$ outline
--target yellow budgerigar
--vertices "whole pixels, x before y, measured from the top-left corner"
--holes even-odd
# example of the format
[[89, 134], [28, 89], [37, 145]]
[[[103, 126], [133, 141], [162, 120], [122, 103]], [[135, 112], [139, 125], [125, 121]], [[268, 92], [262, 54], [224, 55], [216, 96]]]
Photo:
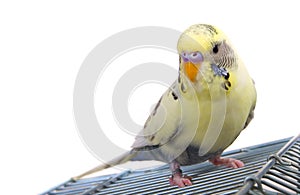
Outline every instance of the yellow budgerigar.
[[134, 161], [139, 160], [159, 160], [170, 164], [170, 168], [172, 175], [169, 180], [170, 184], [181, 187], [192, 184], [190, 177], [183, 176], [180, 166], [198, 163], [208, 160], [215, 165], [224, 165], [228, 167], [235, 168], [243, 167], [244, 163], [236, 159], [221, 157], [222, 152], [233, 142], [244, 128], [248, 125], [252, 118], [256, 102], [256, 92], [254, 84], [244, 65], [224, 33], [214, 26], [205, 24], [198, 24], [190, 27], [180, 35], [177, 46], [179, 57], [179, 74], [177, 79], [161, 97], [132, 146], [132, 150], [104, 165], [101, 165], [89, 171], [74, 178], [76, 180], [87, 175], [118, 164], [124, 163], [130, 160]]

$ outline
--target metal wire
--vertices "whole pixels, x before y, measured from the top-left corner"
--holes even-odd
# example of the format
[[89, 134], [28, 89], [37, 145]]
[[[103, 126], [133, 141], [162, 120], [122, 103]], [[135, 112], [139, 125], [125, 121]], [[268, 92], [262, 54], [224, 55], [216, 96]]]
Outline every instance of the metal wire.
[[300, 165], [299, 167], [300, 161], [300, 152], [299, 148], [300, 138], [300, 134], [293, 138], [283, 147], [275, 154], [271, 154], [268, 158], [268, 162], [254, 175], [252, 177], [256, 178], [256, 181], [250, 180], [245, 181], [245, 184], [240, 190], [237, 194], [240, 195], [249, 193], [256, 186], [260, 192], [265, 193], [266, 190], [262, 188], [267, 188], [271, 192], [287, 194], [300, 194]]
[[[275, 185], [274, 181], [280, 180], [288, 183], [281, 187], [287, 192], [300, 189], [299, 183], [300, 179], [299, 170], [299, 153], [300, 144], [294, 145], [291, 143], [296, 139], [285, 139], [227, 152], [223, 156], [240, 159], [245, 163], [245, 167], [237, 169], [231, 169], [223, 167], [216, 167], [207, 162], [190, 166], [182, 167], [184, 173], [192, 177], [193, 185], [183, 188], [173, 187], [169, 185], [168, 180], [170, 173], [167, 166], [146, 170], [131, 171], [129, 170], [119, 174], [95, 177], [76, 181], [70, 180], [45, 192], [41, 195], [73, 195], [82, 194], [86, 195], [91, 194], [182, 194], [224, 194], [226, 195], [240, 193], [242, 188], [246, 194], [261, 194], [262, 189], [266, 192], [273, 193], [273, 191], [267, 191], [266, 187], [271, 188], [280, 192], [284, 192], [271, 187]], [[253, 184], [258, 183], [250, 179], [244, 183], [244, 179], [252, 175], [261, 180], [262, 188], [258, 188]], [[281, 166], [280, 161], [273, 157], [266, 163], [267, 158], [272, 154], [278, 154], [282, 162], [289, 162], [289, 166]], [[282, 152], [283, 149], [279, 150], [287, 143], [291, 145]], [[273, 169], [264, 171], [260, 168], [267, 166], [269, 168], [273, 167]], [[267, 164], [274, 161], [271, 166]], [[262, 177], [267, 173], [266, 177]], [[249, 188], [244, 188], [249, 185]]]

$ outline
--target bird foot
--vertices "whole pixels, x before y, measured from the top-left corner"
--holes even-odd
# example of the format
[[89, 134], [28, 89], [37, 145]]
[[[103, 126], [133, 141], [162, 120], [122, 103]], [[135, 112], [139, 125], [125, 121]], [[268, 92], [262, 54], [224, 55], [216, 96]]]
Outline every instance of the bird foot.
[[180, 168], [180, 164], [178, 162], [174, 161], [170, 164], [170, 168], [172, 172], [172, 176], [169, 178], [169, 182], [171, 186], [174, 186], [183, 187], [192, 185], [191, 179], [193, 178], [182, 174], [182, 170]]
[[180, 174], [174, 174], [176, 175], [172, 175], [169, 179], [169, 182], [171, 186], [175, 186], [182, 187], [193, 185], [192, 184], [191, 180], [192, 178], [188, 176], [183, 176]]
[[220, 156], [216, 156], [218, 157], [215, 157], [208, 160], [213, 164], [217, 166], [222, 165], [223, 165], [230, 168], [240, 168], [244, 166], [244, 163], [241, 161], [236, 159], [230, 158], [221, 158]]

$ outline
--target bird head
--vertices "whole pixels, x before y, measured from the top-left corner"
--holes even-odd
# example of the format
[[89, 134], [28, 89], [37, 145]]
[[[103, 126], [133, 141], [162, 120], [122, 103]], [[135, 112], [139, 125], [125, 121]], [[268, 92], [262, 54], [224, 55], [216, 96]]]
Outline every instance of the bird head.
[[221, 72], [216, 69], [211, 67], [213, 66], [221, 69], [230, 69], [235, 68], [237, 58], [226, 36], [222, 31], [215, 27], [210, 25], [204, 24], [196, 24], [198, 25], [193, 25], [183, 32], [178, 41], [177, 47], [179, 55], [180, 61], [180, 69], [191, 82], [195, 83], [200, 80], [208, 74], [217, 75]]

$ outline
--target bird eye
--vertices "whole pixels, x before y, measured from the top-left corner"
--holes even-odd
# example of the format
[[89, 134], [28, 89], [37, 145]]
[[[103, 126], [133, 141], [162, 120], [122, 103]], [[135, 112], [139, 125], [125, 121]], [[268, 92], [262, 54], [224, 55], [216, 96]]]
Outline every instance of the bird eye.
[[213, 48], [213, 53], [216, 53], [214, 54], [218, 53], [219, 49], [219, 45], [217, 43]]

